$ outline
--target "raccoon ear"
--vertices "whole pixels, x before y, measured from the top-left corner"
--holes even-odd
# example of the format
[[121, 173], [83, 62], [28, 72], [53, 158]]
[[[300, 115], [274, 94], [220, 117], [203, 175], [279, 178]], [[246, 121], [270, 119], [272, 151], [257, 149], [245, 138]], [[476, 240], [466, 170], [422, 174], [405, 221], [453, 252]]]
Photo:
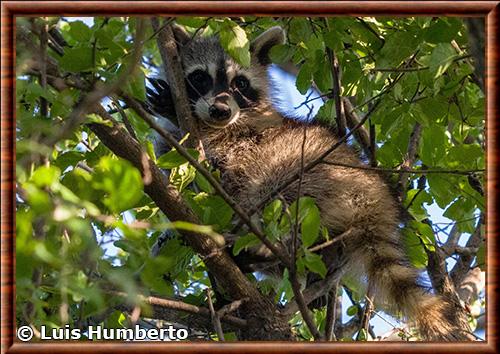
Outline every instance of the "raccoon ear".
[[285, 43], [285, 34], [283, 29], [279, 26], [275, 26], [267, 30], [258, 36], [251, 44], [250, 50], [254, 58], [256, 58], [258, 63], [265, 66], [271, 63], [269, 56], [270, 49], [276, 45]]
[[175, 24], [173, 25], [172, 26], [172, 30], [176, 41], [179, 46], [184, 46], [187, 42], [191, 40], [191, 36], [190, 35], [182, 26]]

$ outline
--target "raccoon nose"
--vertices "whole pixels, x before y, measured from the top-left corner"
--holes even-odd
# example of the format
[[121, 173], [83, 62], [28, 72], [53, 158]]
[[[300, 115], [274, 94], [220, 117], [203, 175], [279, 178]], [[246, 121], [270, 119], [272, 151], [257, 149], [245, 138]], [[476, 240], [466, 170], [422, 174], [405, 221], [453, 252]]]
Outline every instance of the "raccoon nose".
[[217, 102], [227, 103], [230, 97], [229, 93], [225, 92], [222, 92], [216, 95], [215, 100]]
[[215, 102], [209, 109], [209, 113], [210, 117], [216, 120], [220, 120], [222, 121], [228, 119], [231, 115], [231, 111], [230, 107], [226, 104], [221, 102]]

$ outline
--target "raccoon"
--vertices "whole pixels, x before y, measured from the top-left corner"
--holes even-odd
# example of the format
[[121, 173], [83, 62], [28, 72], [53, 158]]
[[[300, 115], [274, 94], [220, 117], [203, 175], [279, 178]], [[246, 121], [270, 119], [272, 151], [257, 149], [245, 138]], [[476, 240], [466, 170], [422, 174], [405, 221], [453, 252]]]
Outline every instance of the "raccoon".
[[[200, 133], [206, 156], [222, 171], [222, 185], [243, 208], [251, 208], [276, 186], [300, 170], [302, 155], [306, 163], [316, 159], [327, 149], [338, 142], [339, 138], [329, 129], [313, 123], [298, 122], [285, 117], [274, 108], [269, 97], [268, 67], [270, 63], [269, 52], [272, 47], [285, 42], [285, 32], [279, 27], [270, 28], [257, 37], [251, 44], [251, 64], [248, 68], [240, 66], [222, 49], [217, 36], [197, 36], [193, 38], [177, 25], [174, 29], [184, 72], [187, 90], [193, 114], [200, 124]], [[345, 143], [326, 158], [326, 162], [304, 173], [302, 183], [302, 195], [313, 197], [320, 211], [322, 224], [334, 235], [349, 234], [342, 241], [342, 248], [336, 245], [320, 250], [326, 264], [341, 257], [345, 260], [341, 271], [357, 274], [366, 280], [376, 301], [384, 305], [389, 312], [402, 315], [415, 324], [423, 339], [431, 341], [471, 340], [460, 305], [455, 300], [429, 292], [419, 281], [420, 272], [410, 264], [405, 253], [400, 232], [401, 220], [398, 205], [383, 177], [373, 171], [333, 166], [329, 162], [363, 166], [357, 153]], [[157, 79], [154, 84], [156, 91], [150, 90], [149, 95], [157, 111], [166, 112], [169, 98], [168, 83]], [[280, 194], [287, 203], [297, 199], [297, 181]]]

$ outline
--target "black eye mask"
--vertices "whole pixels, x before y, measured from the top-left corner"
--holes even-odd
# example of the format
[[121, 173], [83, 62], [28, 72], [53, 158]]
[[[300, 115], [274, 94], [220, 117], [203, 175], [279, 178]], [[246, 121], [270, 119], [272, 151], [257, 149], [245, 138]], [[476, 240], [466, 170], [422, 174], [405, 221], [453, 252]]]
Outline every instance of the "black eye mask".
[[199, 69], [189, 74], [186, 80], [186, 85], [188, 96], [191, 100], [196, 100], [207, 93], [212, 89], [213, 85], [213, 80], [211, 76], [205, 71]]

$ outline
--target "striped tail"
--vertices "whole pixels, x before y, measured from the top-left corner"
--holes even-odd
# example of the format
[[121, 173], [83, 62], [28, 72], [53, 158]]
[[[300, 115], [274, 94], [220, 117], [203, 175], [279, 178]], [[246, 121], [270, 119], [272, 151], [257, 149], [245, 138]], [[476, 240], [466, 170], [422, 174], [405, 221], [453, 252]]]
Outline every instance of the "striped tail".
[[418, 282], [419, 272], [415, 267], [411, 266], [399, 241], [386, 239], [382, 240], [373, 236], [371, 245], [363, 250], [363, 257], [357, 259], [365, 259], [365, 269], [368, 276], [369, 285], [375, 300], [390, 305], [389, 311], [396, 313], [402, 313], [404, 317], [415, 324], [423, 340], [430, 341], [466, 341], [475, 340], [469, 328], [466, 314], [457, 300], [453, 300], [449, 297], [430, 293]]

